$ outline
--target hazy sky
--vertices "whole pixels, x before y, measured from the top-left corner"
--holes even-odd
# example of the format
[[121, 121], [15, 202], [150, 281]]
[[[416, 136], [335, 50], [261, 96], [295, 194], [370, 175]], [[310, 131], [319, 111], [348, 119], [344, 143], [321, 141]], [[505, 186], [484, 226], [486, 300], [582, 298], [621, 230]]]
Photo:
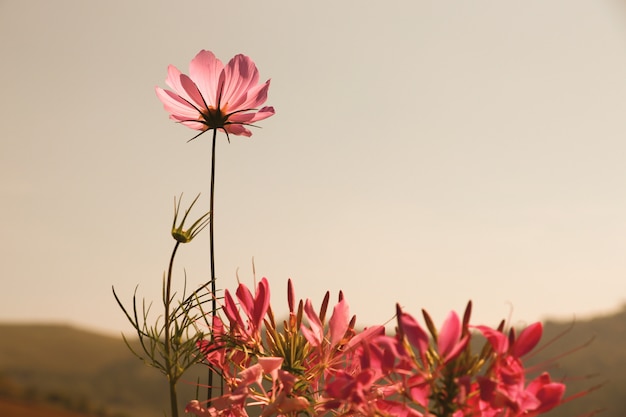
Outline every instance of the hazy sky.
[[[287, 278], [294, 279], [298, 296], [312, 298], [317, 305], [326, 290], [343, 290], [360, 324], [380, 323], [392, 317], [396, 301], [415, 314], [425, 307], [440, 321], [449, 309], [462, 310], [468, 299], [475, 301], [475, 321], [493, 325], [512, 311], [513, 322], [580, 317], [617, 309], [626, 299], [626, 14], [617, 0], [433, 1], [170, 1], [0, 0], [0, 161], [2, 289], [0, 293], [0, 321], [67, 322], [110, 332], [130, 331], [110, 292], [112, 284], [128, 302], [136, 285], [140, 296], [159, 302], [162, 275], [174, 242], [169, 234], [175, 195], [185, 192], [185, 203], [202, 191], [196, 215], [208, 210], [210, 148], [208, 135], [186, 144], [195, 132], [169, 120], [153, 89], [164, 84], [168, 63], [187, 73], [189, 62], [200, 49], [210, 49], [225, 62], [240, 52], [256, 61], [262, 80], [272, 78], [268, 103], [276, 108], [276, 116], [264, 121], [251, 138], [220, 136], [217, 152], [215, 224], [218, 287], [235, 287], [237, 269], [242, 280], [251, 284], [253, 256], [258, 278], [268, 276], [276, 305], [284, 307]], [[208, 280], [208, 237], [205, 233], [184, 248], [176, 264], [178, 288], [185, 268], [191, 287]]]

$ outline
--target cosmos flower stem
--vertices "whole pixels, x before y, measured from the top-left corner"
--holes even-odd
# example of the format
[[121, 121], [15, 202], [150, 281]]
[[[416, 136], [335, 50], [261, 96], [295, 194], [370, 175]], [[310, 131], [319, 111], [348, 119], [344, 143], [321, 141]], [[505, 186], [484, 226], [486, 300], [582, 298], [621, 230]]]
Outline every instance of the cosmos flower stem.
[[[215, 170], [217, 129], [213, 129], [212, 143], [211, 162], [210, 189], [210, 209], [209, 232], [210, 250], [211, 292], [212, 296], [211, 311], [211, 316], [212, 320], [216, 316], [217, 310], [216, 285], [214, 254], [214, 202], [215, 180]], [[213, 393], [214, 373], [211, 367], [209, 367], [208, 376], [208, 387], [207, 400], [210, 401], [213, 397]], [[215, 335], [211, 334], [211, 341], [212, 343]]]

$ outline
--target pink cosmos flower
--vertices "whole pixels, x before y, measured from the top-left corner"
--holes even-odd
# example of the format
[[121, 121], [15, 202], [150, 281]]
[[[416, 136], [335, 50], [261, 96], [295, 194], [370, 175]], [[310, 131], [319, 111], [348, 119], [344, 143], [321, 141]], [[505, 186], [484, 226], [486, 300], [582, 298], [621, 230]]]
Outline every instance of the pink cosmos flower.
[[245, 127], [274, 115], [274, 107], [265, 107], [256, 109], [266, 101], [270, 80], [259, 85], [259, 74], [255, 64], [249, 57], [239, 54], [232, 58], [226, 66], [209, 51], [201, 50], [190, 63], [190, 76], [183, 74], [174, 66], [169, 65], [166, 83], [173, 91], [156, 87], [156, 94], [170, 114], [170, 118], [192, 129], [202, 131], [199, 135], [208, 130], [221, 129], [227, 134], [241, 135], [249, 137], [253, 134]]

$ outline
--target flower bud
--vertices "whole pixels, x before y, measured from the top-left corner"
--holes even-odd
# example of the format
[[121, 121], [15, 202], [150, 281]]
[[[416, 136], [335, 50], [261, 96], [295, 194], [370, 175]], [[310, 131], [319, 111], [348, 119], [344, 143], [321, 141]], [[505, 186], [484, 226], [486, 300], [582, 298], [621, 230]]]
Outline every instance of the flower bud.
[[199, 193], [186, 211], [181, 221], [179, 226], [176, 226], [180, 205], [182, 198], [182, 193], [180, 199], [176, 203], [176, 197], [174, 200], [174, 205], [175, 213], [171, 233], [173, 238], [180, 243], [188, 243], [210, 223], [210, 212], [206, 213], [197, 220], [191, 227], [186, 230], [184, 228], [184, 223], [191, 209], [198, 199], [200, 195]]

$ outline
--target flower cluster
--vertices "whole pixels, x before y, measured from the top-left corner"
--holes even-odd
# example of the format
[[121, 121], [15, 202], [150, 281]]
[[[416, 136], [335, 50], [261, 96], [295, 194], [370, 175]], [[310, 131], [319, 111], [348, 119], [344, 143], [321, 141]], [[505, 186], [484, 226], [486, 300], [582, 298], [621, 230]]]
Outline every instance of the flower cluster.
[[[531, 378], [524, 361], [542, 337], [542, 324], [536, 323], [522, 329], [505, 329], [504, 321], [496, 328], [470, 324], [471, 301], [461, 317], [452, 311], [439, 328], [423, 310], [424, 326], [397, 305], [395, 331], [389, 332], [382, 324], [359, 330], [342, 293], [332, 307], [328, 292], [317, 310], [309, 299], [296, 299], [292, 282], [288, 281], [289, 316], [278, 324], [270, 303], [270, 285], [264, 277], [253, 291], [241, 283], [233, 294], [226, 289], [218, 311], [217, 305], [213, 227], [216, 139], [218, 130], [228, 135], [251, 136], [250, 125], [274, 115], [274, 107], [265, 106], [270, 82], [260, 83], [256, 64], [245, 55], [236, 55], [225, 65], [210, 51], [202, 50], [191, 61], [188, 75], [169, 65], [166, 82], [170, 90], [156, 87], [157, 96], [173, 120], [199, 132], [194, 138], [213, 130], [209, 211], [185, 230], [184, 224], [191, 207], [184, 214], [179, 224], [180, 200], [176, 203], [171, 235], [176, 240], [163, 288], [164, 324], [147, 325], [147, 308], [140, 319], [134, 297], [132, 310], [127, 310], [114, 292], [117, 301], [136, 331], [145, 354], [137, 355], [166, 374], [169, 383], [172, 417], [178, 417], [176, 385], [184, 370], [202, 360], [209, 368], [207, 401], [194, 400], [187, 404], [186, 411], [200, 417], [294, 416], [449, 417], [531, 417], [545, 413], [564, 402], [565, 384], [552, 380], [547, 372]], [[175, 255], [180, 244], [189, 242], [208, 224], [209, 228], [211, 280], [190, 295], [177, 302], [172, 286], [172, 273]], [[202, 315], [206, 324], [206, 332], [198, 328]], [[212, 308], [206, 315], [204, 306], [210, 302]], [[216, 373], [220, 383], [213, 384]]]
[[292, 283], [288, 283], [289, 316], [278, 328], [270, 303], [269, 282], [264, 277], [258, 284], [254, 294], [243, 284], [239, 285], [234, 296], [225, 290], [221, 316], [213, 317], [211, 329], [212, 341], [205, 340], [199, 343], [207, 364], [222, 376], [224, 392], [204, 404], [194, 399], [185, 410], [200, 417], [229, 416], [246, 417], [254, 408], [262, 417], [307, 415], [441, 417], [492, 417], [537, 416], [552, 409], [563, 401], [565, 386], [544, 373], [529, 382], [522, 358], [536, 346], [542, 336], [542, 324], [535, 323], [517, 332], [513, 328], [505, 332], [503, 323], [497, 328], [470, 325], [471, 302], [461, 319], [454, 311], [448, 315], [441, 327], [436, 328], [428, 314], [423, 312], [427, 330], [397, 305], [397, 326], [393, 335], [387, 335], [384, 326], [375, 326], [359, 331], [355, 330], [356, 318], [350, 316], [348, 305], [341, 292], [328, 321], [329, 297], [328, 292], [317, 312], [309, 299], [296, 301]]

